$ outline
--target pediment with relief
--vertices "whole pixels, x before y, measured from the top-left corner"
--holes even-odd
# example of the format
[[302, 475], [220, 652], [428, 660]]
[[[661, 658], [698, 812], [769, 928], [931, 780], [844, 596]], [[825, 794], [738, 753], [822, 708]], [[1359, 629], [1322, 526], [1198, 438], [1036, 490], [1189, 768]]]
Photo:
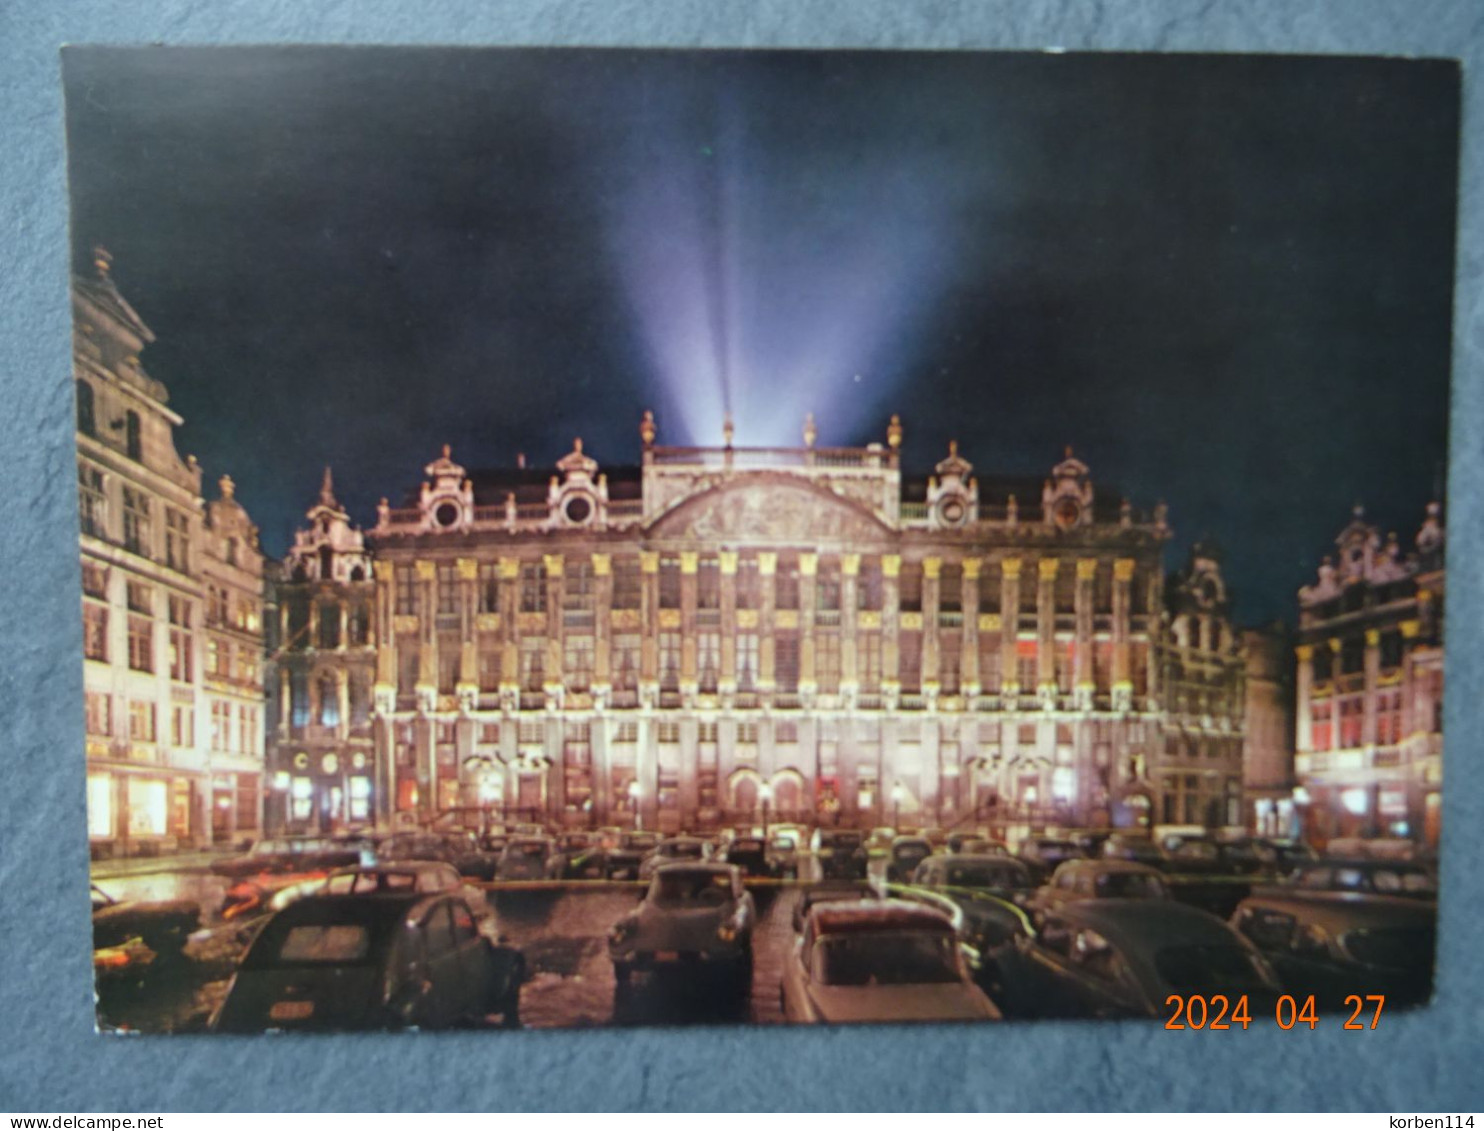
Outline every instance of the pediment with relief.
[[761, 475], [724, 483], [681, 501], [654, 522], [649, 534], [654, 537], [762, 543], [877, 543], [892, 533], [880, 519], [860, 505], [794, 477]]

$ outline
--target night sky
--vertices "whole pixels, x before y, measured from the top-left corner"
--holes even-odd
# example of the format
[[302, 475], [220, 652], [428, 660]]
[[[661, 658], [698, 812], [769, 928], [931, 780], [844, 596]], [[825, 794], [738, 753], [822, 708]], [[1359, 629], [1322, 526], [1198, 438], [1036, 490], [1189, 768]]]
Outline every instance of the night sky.
[[117, 284], [158, 337], [142, 358], [186, 420], [177, 446], [200, 457], [209, 482], [229, 471], [271, 554], [281, 554], [330, 463], [342, 501], [369, 527], [380, 495], [398, 502], [445, 441], [468, 468], [554, 463], [579, 435], [600, 463], [636, 463], [640, 411], [655, 409], [662, 443], [719, 443], [722, 412], [734, 411], [738, 444], [798, 444], [803, 412], [815, 412], [823, 445], [882, 440], [890, 412], [903, 414], [907, 470], [927, 473], [953, 437], [982, 476], [1045, 474], [1067, 445], [1140, 507], [1165, 499], [1176, 534], [1169, 566], [1200, 536], [1219, 542], [1243, 623], [1295, 617], [1295, 596], [1357, 504], [1408, 543], [1444, 481], [1459, 79], [1452, 63], [1327, 58], [895, 53], [303, 49], [70, 50], [65, 57], [74, 253], [81, 268], [95, 243], [111, 250]]

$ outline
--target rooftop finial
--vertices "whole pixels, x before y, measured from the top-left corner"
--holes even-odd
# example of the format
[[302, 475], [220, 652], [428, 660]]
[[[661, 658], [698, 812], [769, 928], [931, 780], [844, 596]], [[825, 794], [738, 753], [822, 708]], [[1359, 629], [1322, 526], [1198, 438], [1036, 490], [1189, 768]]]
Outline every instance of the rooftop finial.
[[106, 279], [110, 276], [112, 256], [102, 245], [93, 247], [94, 265], [100, 279]]
[[333, 507], [337, 505], [333, 490], [333, 481], [331, 468], [327, 465], [324, 471], [320, 493], [320, 502], [326, 506]]
[[442, 457], [445, 459], [451, 459], [451, 445], [446, 443], [442, 445]]
[[235, 484], [230, 475], [223, 474], [219, 479], [219, 485], [220, 493], [223, 499], [228, 500], [234, 498], [235, 488]]
[[734, 434], [734, 424], [732, 415], [729, 410], [724, 416], [723, 429], [724, 445], [729, 448], [732, 447]]
[[817, 430], [813, 412], [807, 412], [804, 420], [803, 431], [803, 438], [806, 447], [813, 448], [817, 437]]
[[574, 439], [574, 452], [580, 454], [583, 450], [583, 442], [580, 436]]
[[950, 439], [948, 447], [950, 456], [958, 456], [958, 441], [955, 439]]
[[890, 419], [887, 431], [888, 446], [895, 451], [900, 448], [902, 442], [903, 430], [899, 415], [894, 413]]
[[657, 434], [655, 419], [652, 410], [646, 409], [641, 420], [640, 431], [641, 440], [646, 448], [653, 445]]

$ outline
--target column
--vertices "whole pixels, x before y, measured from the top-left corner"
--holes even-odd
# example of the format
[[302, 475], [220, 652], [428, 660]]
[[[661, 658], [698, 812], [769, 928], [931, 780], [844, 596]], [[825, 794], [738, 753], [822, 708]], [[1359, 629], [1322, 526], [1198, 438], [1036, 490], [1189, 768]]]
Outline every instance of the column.
[[478, 563], [475, 559], [461, 558], [456, 560], [460, 597], [460, 661], [455, 690], [459, 697], [461, 709], [467, 701], [477, 704], [479, 691], [478, 651], [476, 626]]
[[658, 681], [658, 589], [659, 553], [652, 551], [641, 551], [641, 638], [640, 681], [653, 687]]
[[563, 668], [564, 655], [563, 644], [564, 557], [560, 554], [545, 554], [543, 558], [546, 571], [546, 628], [545, 687], [546, 693], [560, 695], [564, 681]]
[[415, 564], [417, 583], [417, 605], [416, 612], [418, 617], [419, 663], [416, 689], [421, 701], [431, 695], [436, 702], [438, 677], [436, 634], [435, 630], [436, 608], [435, 600], [436, 566], [435, 562], [419, 560]]
[[502, 704], [511, 703], [517, 704], [520, 680], [518, 611], [519, 605], [519, 560], [502, 556], [498, 561], [497, 570], [498, 578], [499, 636], [502, 655], [500, 688]]
[[[612, 604], [613, 584], [611, 555], [604, 553], [593, 553], [591, 557], [594, 582], [594, 669], [593, 680], [595, 693], [611, 688], [612, 682]], [[594, 811], [600, 811], [595, 794]], [[596, 755], [594, 755], [594, 772], [596, 775]]]
[[1021, 560], [1017, 558], [1004, 558], [1001, 563], [1002, 578], [1001, 589], [1001, 676], [1002, 702], [1011, 710], [1017, 706], [1017, 698], [1025, 689], [1019, 688], [1018, 647]]
[[1096, 688], [1094, 656], [1094, 588], [1098, 562], [1095, 558], [1078, 559], [1076, 566], [1076, 585], [1074, 598], [1075, 618], [1075, 636], [1073, 666], [1073, 686], [1081, 709], [1091, 709]]
[[693, 693], [698, 683], [698, 647], [696, 621], [698, 579], [697, 575], [699, 554], [695, 551], [684, 551], [680, 553], [681, 645], [681, 662], [680, 677], [682, 689]]
[[1114, 563], [1111, 624], [1112, 640], [1112, 683], [1115, 705], [1122, 701], [1124, 710], [1130, 709], [1132, 688], [1131, 653], [1131, 587], [1135, 566], [1134, 559], [1116, 559]]
[[1313, 681], [1313, 645], [1304, 644], [1296, 647], [1296, 748], [1299, 753], [1304, 753], [1313, 751], [1311, 698]]

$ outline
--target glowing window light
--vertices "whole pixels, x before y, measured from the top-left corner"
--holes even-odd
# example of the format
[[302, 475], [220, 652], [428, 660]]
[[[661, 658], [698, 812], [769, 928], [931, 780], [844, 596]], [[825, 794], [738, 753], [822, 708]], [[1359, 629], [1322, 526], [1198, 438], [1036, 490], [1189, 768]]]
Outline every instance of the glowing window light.
[[1366, 788], [1358, 788], [1345, 789], [1341, 794], [1341, 803], [1345, 810], [1353, 815], [1363, 815], [1369, 810], [1369, 792]]

